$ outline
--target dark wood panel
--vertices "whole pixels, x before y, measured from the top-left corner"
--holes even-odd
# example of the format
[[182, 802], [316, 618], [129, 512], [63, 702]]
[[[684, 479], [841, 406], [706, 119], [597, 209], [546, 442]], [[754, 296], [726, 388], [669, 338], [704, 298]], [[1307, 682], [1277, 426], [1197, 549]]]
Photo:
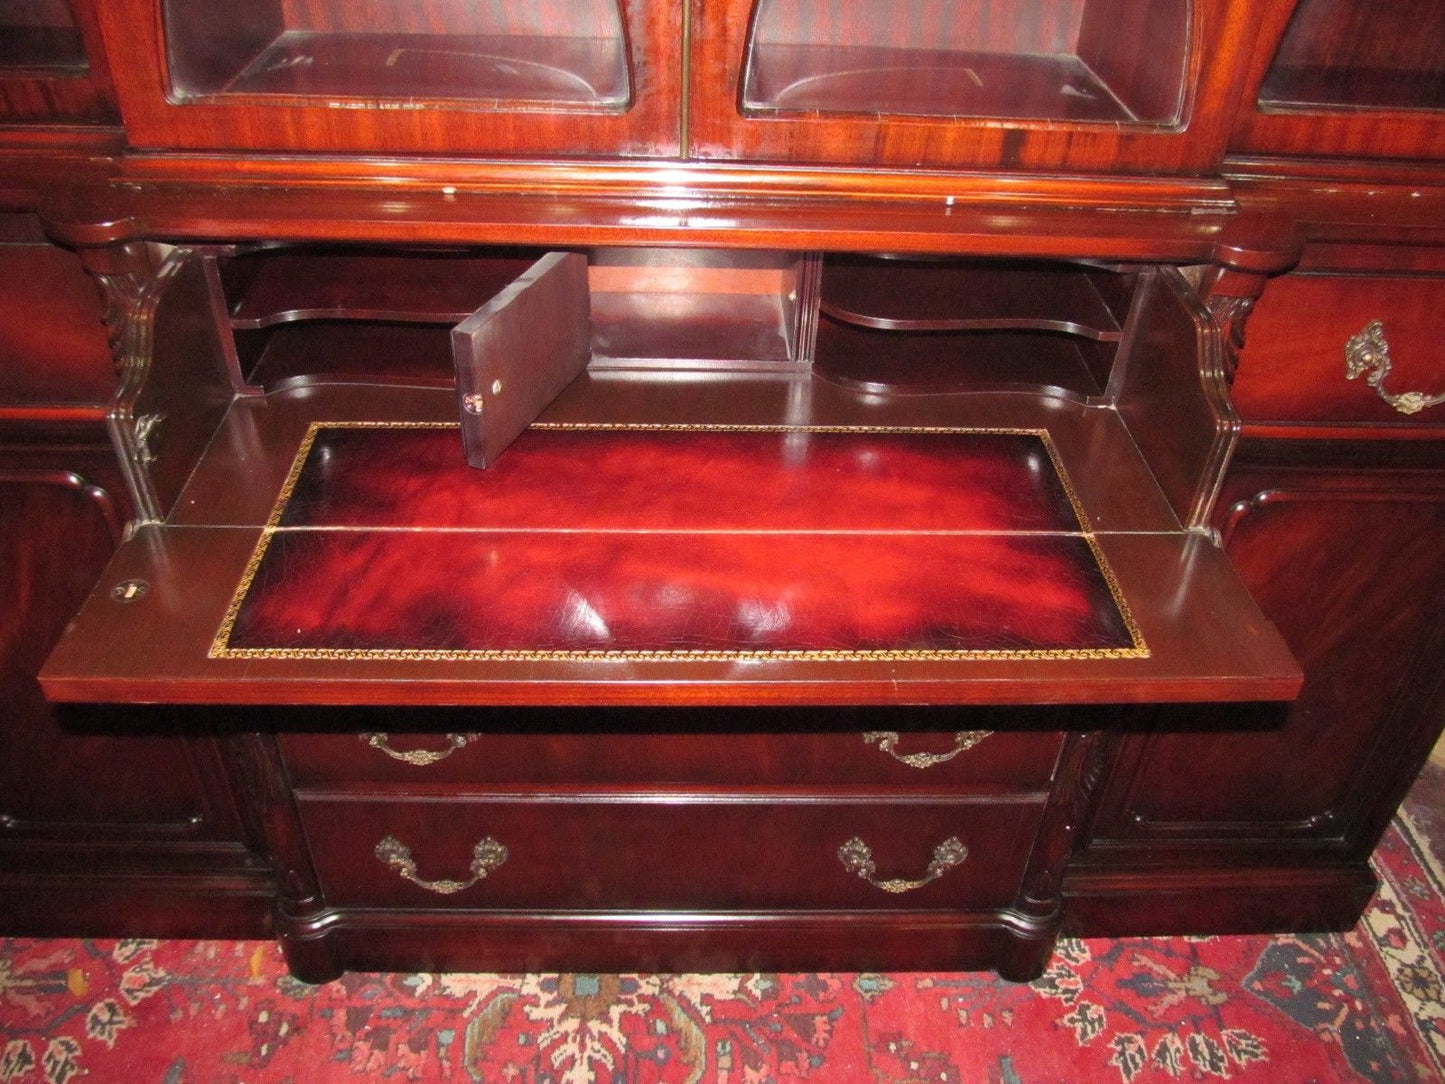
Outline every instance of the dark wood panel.
[[462, 439], [468, 464], [481, 470], [494, 467], [498, 458], [562, 391], [581, 374], [590, 358], [590, 299], [585, 255], [559, 252], [545, 255], [497, 295], [451, 331]]
[[[74, 253], [40, 241], [0, 242], [0, 407], [23, 404], [106, 404], [115, 390], [116, 376], [106, 331], [101, 293]], [[31, 216], [6, 215], [6, 219], [35, 222]]]
[[[13, 454], [0, 460], [0, 648], [5, 672], [0, 714], [0, 848], [47, 839], [63, 847], [113, 848], [117, 843], [143, 841], [182, 848], [204, 841], [235, 840], [237, 829], [223, 798], [208, 794], [219, 775], [214, 751], [173, 736], [139, 736], [121, 741], [94, 729], [68, 729], [65, 717], [46, 702], [33, 677], [72, 614], [91, 587], [118, 540], [124, 505], [118, 506], [110, 492], [71, 470], [18, 465]], [[99, 466], [99, 476], [115, 485], [115, 469], [104, 467], [105, 449], [85, 455], [70, 451], [63, 458], [83, 468]]]

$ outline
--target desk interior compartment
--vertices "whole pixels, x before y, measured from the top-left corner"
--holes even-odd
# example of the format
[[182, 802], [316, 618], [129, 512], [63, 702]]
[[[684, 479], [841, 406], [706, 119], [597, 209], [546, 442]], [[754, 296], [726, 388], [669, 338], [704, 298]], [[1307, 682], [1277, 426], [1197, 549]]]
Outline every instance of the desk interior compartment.
[[[259, 387], [242, 383], [178, 494], [138, 527], [46, 668], [46, 691], [58, 698], [263, 703], [597, 704], [1092, 703], [1289, 699], [1299, 670], [1218, 549], [1201, 533], [1236, 426], [1223, 389], [1219, 331], [1174, 269], [1002, 263], [903, 264], [786, 254], [553, 253], [537, 260], [453, 330], [445, 324], [531, 253], [366, 254], [370, 270], [395, 259], [393, 278], [328, 274], [336, 254], [275, 249], [242, 256], [176, 252], [177, 305], [217, 321], [213, 369], [235, 371], [227, 334], [309, 325], [320, 372], [330, 374], [325, 332], [339, 311], [362, 325], [434, 326], [452, 336], [459, 383], [324, 378]], [[964, 339], [951, 363], [961, 379], [911, 387], [838, 377], [822, 326], [830, 321], [864, 336]], [[1058, 336], [1100, 349], [1078, 352], [1075, 386], [1060, 388], [1053, 359], [1035, 341]], [[717, 346], [713, 357], [662, 357], [690, 323]], [[506, 431], [473, 468], [477, 419]], [[771, 340], [763, 357], [728, 358], [759, 336]], [[995, 363], [974, 335], [1009, 344]], [[628, 343], [620, 358], [598, 356], [601, 341]], [[656, 330], [646, 314], [672, 308], [675, 321]], [[897, 273], [902, 287], [878, 291], [870, 278]], [[437, 295], [421, 289], [434, 254]], [[278, 295], [281, 270], [295, 283], [293, 298]], [[850, 346], [863, 370], [872, 354]]]

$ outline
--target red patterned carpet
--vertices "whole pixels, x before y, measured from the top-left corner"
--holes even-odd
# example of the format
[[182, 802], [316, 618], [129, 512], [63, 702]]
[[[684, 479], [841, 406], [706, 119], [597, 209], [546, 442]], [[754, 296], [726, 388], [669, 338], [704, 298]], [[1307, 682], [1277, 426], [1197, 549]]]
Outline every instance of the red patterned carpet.
[[542, 975], [352, 975], [324, 987], [304, 987], [286, 976], [276, 947], [260, 942], [0, 941], [0, 1082], [122, 1081], [197, 1084], [345, 1081], [446, 1081], [509, 1084], [802, 1084], [1056, 1084], [1094, 1081], [1127, 1084], [1228, 1080], [1243, 1084], [1437, 1081], [1445, 1078], [1445, 864], [1445, 773], [1424, 776], [1375, 857], [1383, 885], [1364, 922], [1345, 935], [1066, 942], [1043, 979], [1022, 987], [977, 974], [820, 974], [684, 976]]

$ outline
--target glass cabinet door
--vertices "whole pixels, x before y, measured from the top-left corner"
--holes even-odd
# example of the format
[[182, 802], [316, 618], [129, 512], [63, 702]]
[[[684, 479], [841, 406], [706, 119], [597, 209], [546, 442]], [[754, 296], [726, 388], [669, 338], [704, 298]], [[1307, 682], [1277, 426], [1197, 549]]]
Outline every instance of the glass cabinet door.
[[693, 150], [702, 157], [790, 157], [821, 162], [937, 166], [1116, 168], [1152, 172], [1197, 170], [1210, 166], [1221, 154], [1244, 48], [1223, 31], [1235, 14], [1255, 7], [1251, 0], [892, 0], [864, 5], [838, 0], [694, 0], [695, 65], [691, 89]]
[[660, 154], [676, 152], [679, 125], [677, 95], [681, 17], [660, 0], [538, 0], [523, 4], [494, 0], [163, 0], [117, 0], [105, 12], [107, 41], [146, 59], [118, 78], [131, 138], [146, 145], [299, 150], [360, 150]]
[[1282, 5], [1261, 41], [1253, 69], [1254, 109], [1243, 112], [1234, 143], [1239, 149], [1271, 153], [1426, 158], [1445, 158], [1445, 5], [1438, 0], [1300, 0], [1296, 6]]
[[0, 3], [0, 121], [71, 123], [113, 121], [114, 112], [103, 62], [92, 62], [92, 51], [98, 58], [101, 51], [90, 44], [98, 39], [88, 7], [74, 8], [68, 0], [5, 0]]

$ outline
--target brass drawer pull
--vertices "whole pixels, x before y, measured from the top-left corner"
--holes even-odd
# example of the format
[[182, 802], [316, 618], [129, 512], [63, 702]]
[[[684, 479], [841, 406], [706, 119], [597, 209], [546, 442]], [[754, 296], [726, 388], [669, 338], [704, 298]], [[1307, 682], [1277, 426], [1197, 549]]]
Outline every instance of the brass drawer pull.
[[923, 753], [901, 754], [895, 751], [900, 738], [899, 732], [867, 732], [863, 734], [864, 743], [877, 743], [881, 750], [902, 763], [914, 768], [922, 769], [946, 762], [976, 746], [994, 732], [985, 730], [958, 731], [953, 749], [947, 753], [935, 754]]
[[508, 849], [494, 838], [484, 837], [474, 847], [470, 870], [473, 876], [467, 881], [444, 880], [428, 881], [417, 876], [417, 867], [409, 849], [393, 836], [387, 835], [376, 845], [375, 852], [377, 858], [405, 879], [422, 888], [443, 895], [451, 895], [472, 886], [502, 865], [508, 858]]
[[476, 733], [450, 733], [446, 735], [450, 747], [439, 751], [419, 750], [404, 751], [393, 749], [389, 744], [389, 734], [385, 732], [365, 732], [358, 735], [361, 740], [392, 758], [416, 766], [430, 765], [446, 758], [481, 736]]
[[939, 878], [948, 870], [959, 865], [966, 859], [968, 851], [957, 837], [950, 837], [934, 848], [932, 858], [923, 877], [917, 880], [897, 879], [879, 880], [876, 876], [876, 866], [870, 849], [859, 837], [852, 837], [838, 849], [838, 857], [846, 869], [883, 891], [898, 894], [920, 888]]
[[1351, 338], [1345, 345], [1347, 379], [1353, 380], [1368, 373], [1366, 383], [1373, 388], [1384, 402], [1402, 414], [1412, 415], [1445, 402], [1445, 393], [1433, 396], [1415, 391], [1400, 393], [1388, 393], [1383, 385], [1391, 370], [1390, 347], [1384, 335], [1383, 323], [1379, 320], [1371, 320], [1363, 330]]

